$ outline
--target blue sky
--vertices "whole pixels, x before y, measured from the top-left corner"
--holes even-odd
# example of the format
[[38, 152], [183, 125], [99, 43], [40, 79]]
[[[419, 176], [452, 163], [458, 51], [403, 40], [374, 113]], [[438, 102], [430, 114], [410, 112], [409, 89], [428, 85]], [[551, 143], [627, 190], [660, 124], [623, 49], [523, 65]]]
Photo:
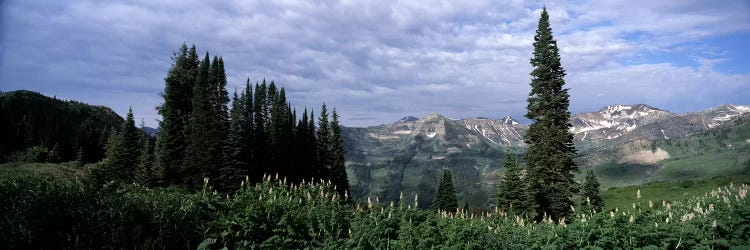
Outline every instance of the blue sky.
[[239, 88], [248, 77], [253, 81], [270, 79], [285, 87], [295, 107], [319, 107], [322, 101], [336, 107], [341, 114], [344, 126], [362, 126], [390, 123], [406, 115], [422, 116], [435, 112], [454, 118], [481, 116], [498, 118], [507, 115], [521, 118], [525, 112], [525, 102], [529, 91], [531, 43], [542, 6], [547, 6], [567, 74], [566, 81], [572, 95], [571, 112], [594, 111], [606, 105], [644, 103], [679, 113], [699, 110], [725, 103], [750, 105], [750, 53], [746, 46], [750, 38], [750, 4], [747, 0], [705, 1], [656, 1], [650, 0], [592, 1], [319, 1], [169, 0], [165, 1], [139, 0], [118, 1], [74, 0], [67, 1], [8, 0], [0, 2], [0, 91], [26, 89], [61, 98], [108, 106], [123, 115], [131, 105], [138, 117], [153, 127], [159, 117], [153, 108], [162, 102], [159, 96], [172, 54], [182, 43], [195, 44], [200, 51], [224, 56], [231, 89]]

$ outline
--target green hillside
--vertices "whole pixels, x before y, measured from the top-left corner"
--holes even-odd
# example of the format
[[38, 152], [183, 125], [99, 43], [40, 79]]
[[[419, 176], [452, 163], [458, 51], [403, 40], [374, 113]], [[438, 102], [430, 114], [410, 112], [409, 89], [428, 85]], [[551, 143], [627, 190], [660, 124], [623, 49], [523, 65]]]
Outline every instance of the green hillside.
[[27, 149], [37, 145], [54, 153], [58, 156], [52, 161], [70, 161], [76, 158], [79, 150], [83, 150], [85, 162], [96, 162], [103, 158], [107, 135], [123, 122], [123, 118], [107, 107], [90, 105], [75, 101], [68, 101], [50, 97], [34, 92], [22, 90], [0, 93], [0, 125], [0, 162], [16, 160]]

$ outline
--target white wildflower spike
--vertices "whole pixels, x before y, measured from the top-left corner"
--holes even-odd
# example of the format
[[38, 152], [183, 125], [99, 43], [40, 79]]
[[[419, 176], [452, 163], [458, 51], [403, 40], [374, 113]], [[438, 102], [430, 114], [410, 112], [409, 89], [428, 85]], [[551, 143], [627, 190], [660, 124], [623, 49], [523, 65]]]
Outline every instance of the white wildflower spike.
[[418, 206], [418, 193], [415, 193], [414, 202], [414, 207], [417, 208]]
[[209, 179], [208, 177], [204, 177], [203, 180], [204, 187], [208, 185]]
[[711, 226], [715, 228], [716, 226], [717, 228], [717, 221], [715, 220], [714, 219], [711, 225]]
[[649, 208], [653, 208], [653, 203], [650, 199], [648, 202], [649, 202]]
[[634, 217], [632, 214], [629, 219], [629, 223], [633, 223], [634, 221]]
[[637, 191], [636, 198], [639, 199], [641, 198], [641, 193], [639, 188]]
[[587, 206], [590, 206], [591, 205], [590, 198], [588, 197], [586, 197]]
[[571, 204], [570, 209], [571, 207], [571, 211], [575, 212], [575, 209]]
[[367, 201], [368, 199], [368, 208], [372, 208], [373, 204], [372, 203], [371, 197], [368, 197]]
[[658, 227], [658, 223], [656, 222], [655, 222], [655, 227], [659, 228]]

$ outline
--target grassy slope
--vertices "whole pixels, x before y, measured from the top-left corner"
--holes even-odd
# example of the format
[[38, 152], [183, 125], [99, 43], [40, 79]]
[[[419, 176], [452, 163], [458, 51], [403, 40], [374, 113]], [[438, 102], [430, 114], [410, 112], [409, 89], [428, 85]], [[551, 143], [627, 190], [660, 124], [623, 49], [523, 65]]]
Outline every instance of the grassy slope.
[[85, 170], [78, 167], [72, 162], [66, 163], [19, 163], [13, 162], [11, 163], [4, 163], [0, 164], [0, 177], [3, 176], [23, 176], [31, 174], [35, 174], [60, 178], [68, 178], [72, 179], [77, 178], [82, 178], [88, 176]]
[[[641, 185], [611, 188], [602, 192], [603, 197], [605, 201], [605, 211], [612, 209], [618, 208], [622, 210], [632, 208], [632, 204], [640, 202], [647, 205], [649, 200], [653, 201], [654, 205], [661, 206], [662, 200], [669, 201], [679, 200], [695, 196], [704, 194], [718, 187], [728, 185], [731, 183], [737, 184], [744, 183], [750, 183], [750, 175], [718, 177], [694, 180], [685, 180], [670, 182], [657, 182]], [[641, 193], [641, 199], [635, 198], [639, 189]]]

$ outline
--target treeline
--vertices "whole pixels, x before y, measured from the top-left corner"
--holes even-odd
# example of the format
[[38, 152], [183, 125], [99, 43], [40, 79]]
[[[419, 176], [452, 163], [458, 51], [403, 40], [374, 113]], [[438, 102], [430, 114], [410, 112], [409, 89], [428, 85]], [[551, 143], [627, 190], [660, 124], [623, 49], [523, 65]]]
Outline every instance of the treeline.
[[79, 158], [86, 163], [98, 162], [104, 158], [106, 144], [111, 131], [119, 127], [123, 119], [110, 109], [102, 106], [94, 106], [74, 101], [67, 101], [45, 96], [35, 92], [19, 90], [8, 92], [0, 93], [0, 139], [0, 162], [15, 161], [46, 162], [59, 162], [75, 160]]
[[163, 118], [154, 148], [147, 140], [139, 140], [133, 133], [134, 126], [131, 113], [108, 148], [105, 163], [106, 172], [121, 173], [111, 177], [128, 181], [137, 180], [145, 184], [176, 185], [194, 189], [201, 188], [206, 177], [218, 189], [226, 191], [238, 188], [246, 176], [250, 182], [258, 182], [263, 174], [272, 174], [282, 176], [292, 183], [316, 180], [330, 180], [342, 195], [349, 189], [344, 164], [344, 150], [338, 115], [335, 108], [330, 115], [325, 103], [321, 107], [319, 116], [305, 108], [300, 118], [287, 99], [284, 87], [279, 88], [274, 82], [256, 82], [254, 86], [247, 80], [244, 89], [234, 92], [231, 99], [226, 88], [227, 82], [223, 58], [214, 56], [212, 60], [208, 53], [200, 61], [194, 45], [189, 48], [184, 44], [173, 56], [173, 62], [165, 80], [164, 103], [157, 108]]

